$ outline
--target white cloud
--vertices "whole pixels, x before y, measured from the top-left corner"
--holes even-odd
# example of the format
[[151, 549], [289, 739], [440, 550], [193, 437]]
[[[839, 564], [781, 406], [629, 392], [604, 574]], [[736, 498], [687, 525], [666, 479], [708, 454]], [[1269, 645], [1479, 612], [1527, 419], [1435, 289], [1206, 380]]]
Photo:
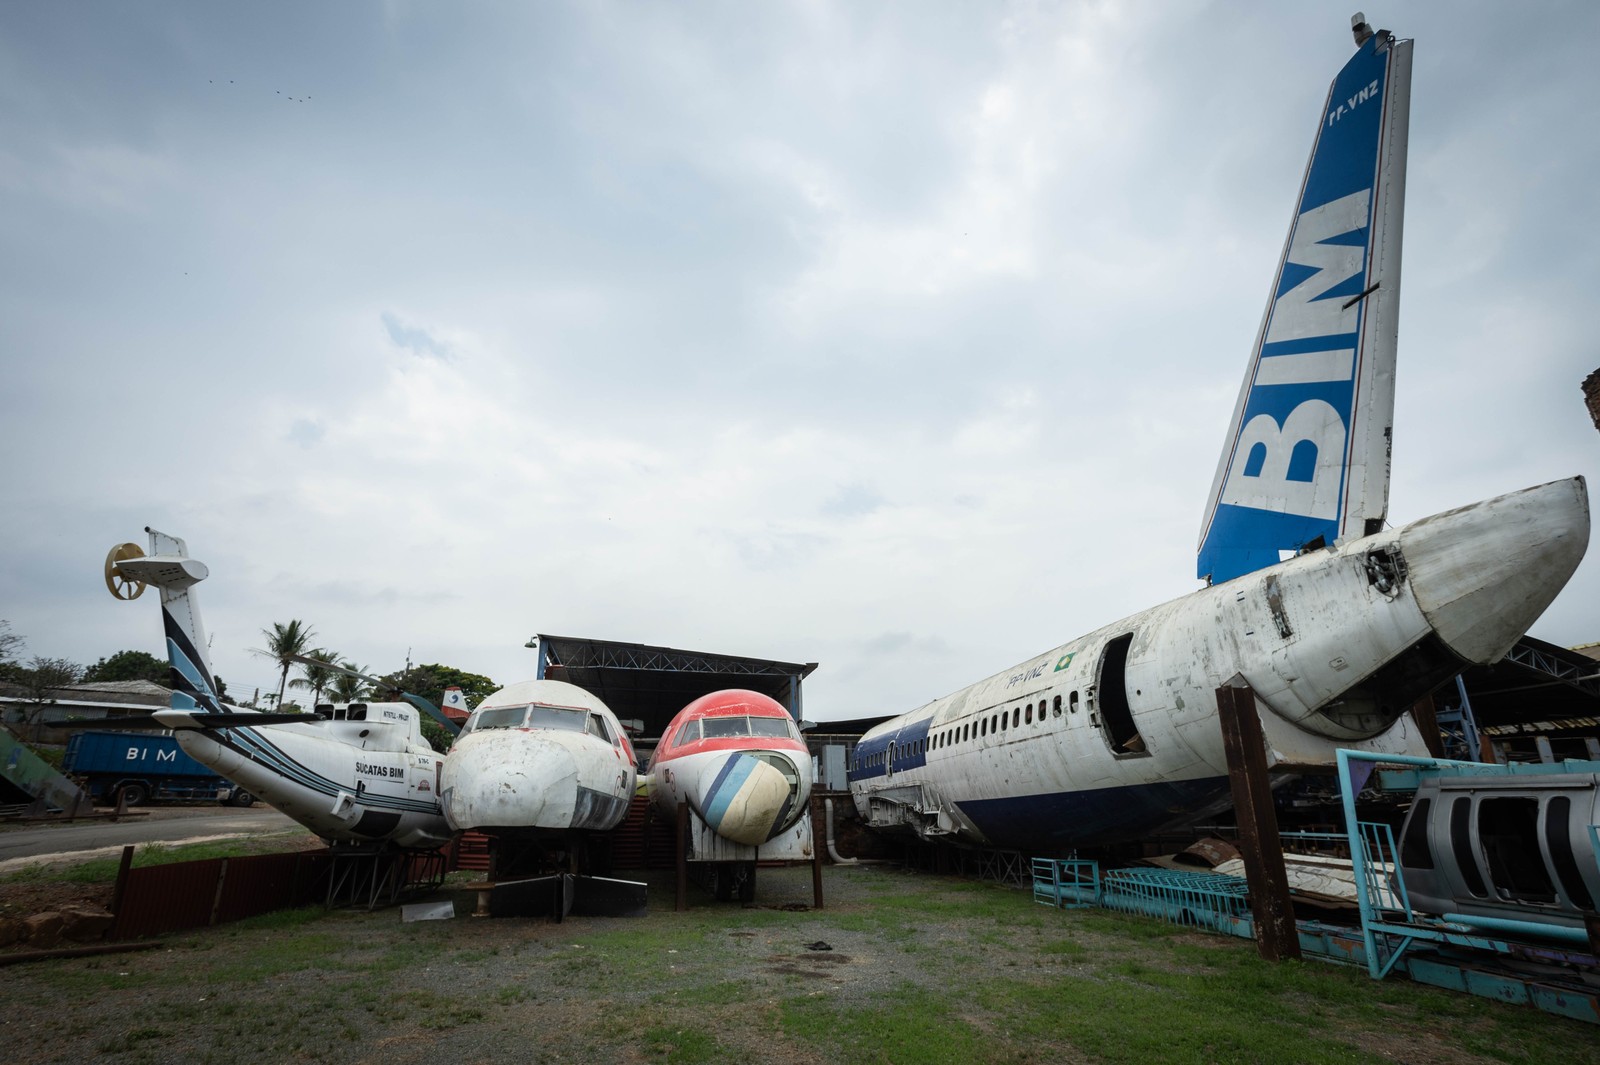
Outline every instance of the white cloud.
[[[819, 662], [806, 705], [818, 717], [901, 710], [1190, 587], [1199, 515], [1328, 75], [1349, 47], [1341, 17], [1284, 8], [1229, 17], [1109, 3], [901, 9], [820, 3], [732, 8], [550, 7], [446, 16], [412, 5], [308, 12], [284, 24], [241, 8], [180, 11], [133, 56], [118, 37], [133, 15], [109, 4], [90, 28], [45, 12], [6, 44], [0, 70], [0, 360], [0, 438], [17, 460], [1, 530], [19, 564], [0, 569], [0, 612], [38, 653], [92, 658], [160, 638], [146, 603], [114, 608], [97, 582], [105, 548], [149, 523], [186, 537], [214, 574], [203, 590], [219, 671], [239, 685], [270, 680], [271, 668], [243, 653], [270, 621], [304, 617], [337, 649], [385, 671], [412, 653], [510, 680], [533, 667], [524, 640], [541, 630]], [[1596, 151], [1550, 102], [1591, 97], [1598, 77], [1577, 46], [1598, 16], [1568, 7], [1508, 38], [1486, 7], [1420, 4], [1404, 13], [1419, 43], [1395, 468], [1396, 521], [1596, 466], [1598, 452], [1575, 388], [1594, 360], [1582, 310], [1597, 282], [1588, 184]], [[1591, 639], [1600, 564], [1590, 560], [1536, 633], [1565, 643]], [[289, 112], [259, 94], [290, 84], [313, 99]], [[293, 31], [314, 46], [279, 50], [274, 33]], [[223, 56], [236, 87], [214, 89]]]

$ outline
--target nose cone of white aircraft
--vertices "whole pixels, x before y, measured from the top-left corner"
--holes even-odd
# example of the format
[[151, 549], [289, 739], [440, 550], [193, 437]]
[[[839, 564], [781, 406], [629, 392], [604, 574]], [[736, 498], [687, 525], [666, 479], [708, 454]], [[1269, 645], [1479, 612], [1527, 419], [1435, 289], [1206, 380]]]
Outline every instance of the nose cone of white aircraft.
[[1590, 515], [1584, 478], [1578, 477], [1542, 485], [1427, 518], [1407, 526], [1400, 535], [1400, 548], [1417, 603], [1442, 640], [1461, 658], [1481, 664], [1499, 660], [1521, 638], [1565, 585], [1584, 555], [1589, 537]]
[[452, 829], [460, 831], [475, 829], [566, 829], [573, 825], [578, 789], [578, 767], [573, 754], [541, 731], [491, 730], [462, 737], [447, 755], [442, 773], [442, 797], [446, 819]]
[[797, 767], [789, 755], [773, 752], [736, 751], [731, 753], [718, 771], [704, 775], [693, 804], [707, 824], [722, 837], [744, 845], [758, 846], [790, 826], [798, 817], [805, 800]]

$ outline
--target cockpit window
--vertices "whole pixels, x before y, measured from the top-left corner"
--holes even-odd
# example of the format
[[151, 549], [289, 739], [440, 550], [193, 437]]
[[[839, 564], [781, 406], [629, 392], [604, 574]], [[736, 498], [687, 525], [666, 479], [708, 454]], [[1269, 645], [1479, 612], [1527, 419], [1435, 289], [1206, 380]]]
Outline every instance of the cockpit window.
[[701, 719], [704, 738], [744, 737], [767, 737], [796, 738], [792, 722], [786, 717], [748, 717], [740, 715]]
[[489, 728], [514, 728], [522, 726], [529, 708], [525, 706], [499, 707], [480, 710], [472, 721], [472, 731]]
[[589, 715], [585, 710], [548, 706], [534, 705], [529, 716], [528, 727], [582, 732], [586, 730]]
[[611, 736], [603, 718], [598, 714], [591, 713], [588, 718], [587, 727], [588, 732], [605, 742], [615, 744], [614, 740]]
[[794, 738], [795, 729], [790, 718], [756, 717], [750, 717], [751, 735], [760, 736]]

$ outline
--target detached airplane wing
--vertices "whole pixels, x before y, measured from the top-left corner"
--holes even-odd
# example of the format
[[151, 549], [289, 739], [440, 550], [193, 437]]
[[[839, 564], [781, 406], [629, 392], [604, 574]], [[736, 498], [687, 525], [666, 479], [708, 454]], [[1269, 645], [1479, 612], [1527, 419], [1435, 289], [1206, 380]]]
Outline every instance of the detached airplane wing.
[[1386, 515], [1392, 430], [1412, 43], [1358, 24], [1357, 35], [1368, 34], [1331, 85], [1287, 239], [1219, 462], [1200, 534], [1197, 575], [1213, 584], [1249, 573], [1305, 549], [1379, 531]]

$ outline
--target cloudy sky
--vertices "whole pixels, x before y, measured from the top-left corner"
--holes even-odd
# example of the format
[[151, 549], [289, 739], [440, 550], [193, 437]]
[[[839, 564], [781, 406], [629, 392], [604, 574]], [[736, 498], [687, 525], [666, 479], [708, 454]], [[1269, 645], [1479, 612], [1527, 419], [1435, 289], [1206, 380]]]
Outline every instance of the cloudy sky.
[[[201, 589], [215, 667], [237, 695], [276, 684], [272, 665], [247, 653], [273, 621], [304, 618], [324, 644], [377, 671], [436, 660], [509, 682], [532, 675], [536, 631], [821, 663], [807, 687], [808, 717], [897, 713], [1132, 612], [1192, 590], [1198, 522], [1329, 80], [1352, 51], [1347, 5], [854, 3], [390, 4], [14, 3], [0, 6], [0, 438], [4, 451], [0, 612], [35, 654], [89, 661], [123, 648], [162, 649], [156, 600], [115, 603], [101, 583], [105, 551], [151, 525], [185, 538], [213, 575]], [[1600, 441], [1578, 387], [1595, 367], [1599, 145], [1585, 111], [1600, 94], [1600, 6], [1575, 1], [1517, 8], [1485, 3], [1394, 3], [1371, 21], [1417, 39], [1391, 521], [1396, 523], [1563, 476], [1600, 474]], [[1600, 639], [1600, 552], [1594, 552], [1533, 633], [1564, 645]]]

